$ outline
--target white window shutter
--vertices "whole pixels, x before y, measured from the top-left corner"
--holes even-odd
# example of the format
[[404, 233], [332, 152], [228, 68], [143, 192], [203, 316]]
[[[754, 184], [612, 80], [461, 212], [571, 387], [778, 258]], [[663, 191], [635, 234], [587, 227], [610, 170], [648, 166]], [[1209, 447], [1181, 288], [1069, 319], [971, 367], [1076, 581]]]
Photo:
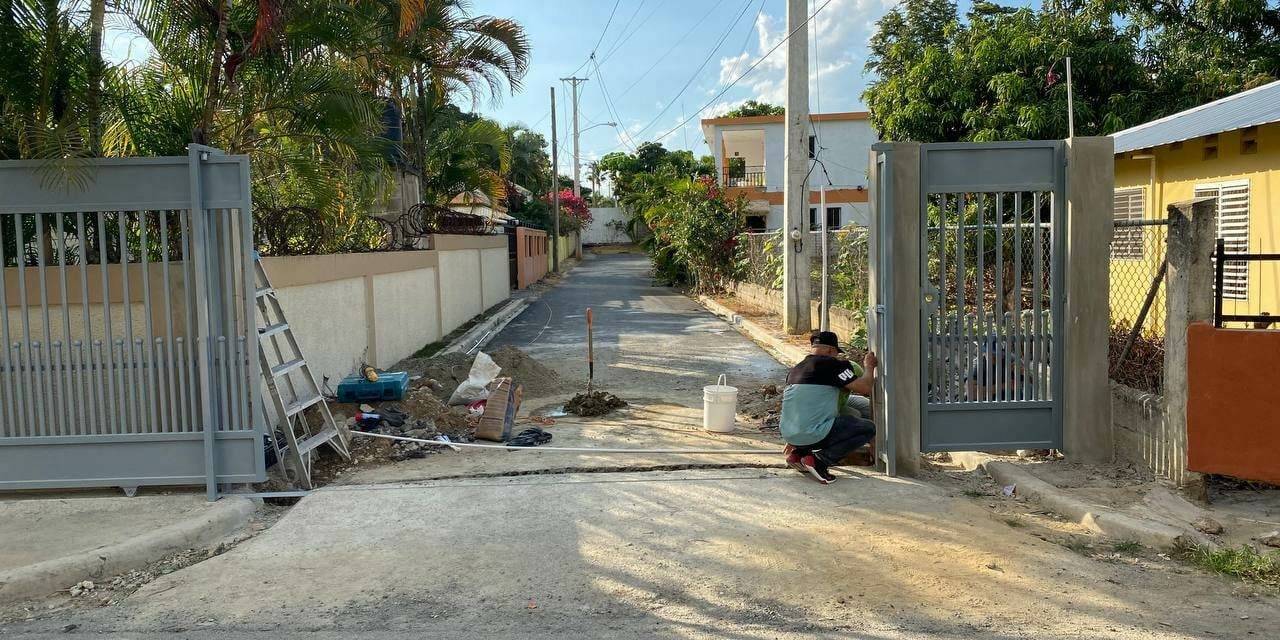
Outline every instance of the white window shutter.
[[[1224, 241], [1224, 248], [1227, 253], [1247, 253], [1249, 249], [1249, 213], [1250, 185], [1247, 181], [1196, 186], [1195, 197], [1213, 197], [1217, 199], [1217, 236]], [[1224, 264], [1223, 297], [1227, 299], [1247, 300], [1249, 262], [1229, 261]]]
[[[1143, 259], [1143, 227], [1116, 227], [1113, 236], [1111, 246], [1111, 259]], [[1145, 210], [1144, 193], [1142, 188], [1117, 189], [1114, 194], [1114, 211], [1113, 215], [1116, 222], [1125, 221], [1141, 221]]]

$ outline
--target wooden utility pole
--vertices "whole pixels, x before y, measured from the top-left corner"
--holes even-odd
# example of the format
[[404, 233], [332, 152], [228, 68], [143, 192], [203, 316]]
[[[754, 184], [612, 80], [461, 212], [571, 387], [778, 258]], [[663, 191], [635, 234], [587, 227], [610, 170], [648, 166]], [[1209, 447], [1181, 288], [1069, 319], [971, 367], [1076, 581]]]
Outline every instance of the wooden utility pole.
[[807, 233], [806, 215], [809, 200], [806, 177], [811, 161], [808, 155], [809, 106], [808, 101], [808, 49], [807, 0], [787, 0], [787, 56], [785, 121], [785, 163], [783, 229], [784, 272], [783, 293], [784, 312], [783, 317], [784, 331], [790, 334], [802, 334], [811, 331], [810, 282], [807, 255], [804, 244]]
[[550, 87], [551, 107], [552, 159], [552, 184], [553, 220], [551, 245], [552, 257], [552, 272], [559, 272], [559, 250], [558, 246], [559, 234], [559, 191], [558, 168], [558, 147], [557, 138], [555, 94], [554, 87]]

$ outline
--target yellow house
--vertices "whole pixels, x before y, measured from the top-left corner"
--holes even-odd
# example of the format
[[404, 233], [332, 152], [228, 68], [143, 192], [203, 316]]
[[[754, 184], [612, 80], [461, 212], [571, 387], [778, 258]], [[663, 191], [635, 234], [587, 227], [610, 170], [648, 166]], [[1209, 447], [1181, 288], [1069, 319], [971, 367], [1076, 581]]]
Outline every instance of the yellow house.
[[[1280, 253], [1280, 80], [1154, 121], [1115, 133], [1115, 220], [1165, 219], [1167, 205], [1204, 196], [1218, 199], [1218, 233], [1229, 253]], [[1112, 243], [1112, 321], [1136, 319], [1149, 281], [1135, 283], [1134, 273], [1155, 274], [1163, 255], [1163, 242], [1142, 242], [1147, 229], [1118, 227]], [[1266, 312], [1280, 317], [1280, 262], [1224, 263], [1224, 314], [1253, 315]], [[1157, 299], [1153, 310], [1163, 309], [1163, 299]]]

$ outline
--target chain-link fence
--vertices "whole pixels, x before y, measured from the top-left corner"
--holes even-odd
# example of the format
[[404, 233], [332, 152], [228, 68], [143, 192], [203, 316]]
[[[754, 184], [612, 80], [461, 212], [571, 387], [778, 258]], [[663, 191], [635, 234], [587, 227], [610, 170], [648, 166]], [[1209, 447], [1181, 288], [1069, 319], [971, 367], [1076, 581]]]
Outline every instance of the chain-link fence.
[[1158, 393], [1163, 389], [1164, 342], [1166, 313], [1164, 270], [1166, 250], [1167, 221], [1137, 220], [1117, 220], [1111, 244], [1110, 269], [1110, 333], [1109, 356], [1111, 379], [1132, 388]]
[[[865, 227], [854, 227], [847, 229], [829, 231], [827, 245], [828, 264], [827, 281], [830, 306], [855, 312], [855, 317], [861, 317], [868, 304], [868, 293], [869, 261], [868, 246], [869, 230]], [[821, 232], [810, 232], [806, 241], [811, 243], [810, 260], [811, 295], [814, 300], [820, 300], [822, 284]]]
[[738, 236], [736, 248], [737, 254], [736, 264], [737, 280], [774, 290], [782, 290], [782, 236], [781, 231], [744, 233]]

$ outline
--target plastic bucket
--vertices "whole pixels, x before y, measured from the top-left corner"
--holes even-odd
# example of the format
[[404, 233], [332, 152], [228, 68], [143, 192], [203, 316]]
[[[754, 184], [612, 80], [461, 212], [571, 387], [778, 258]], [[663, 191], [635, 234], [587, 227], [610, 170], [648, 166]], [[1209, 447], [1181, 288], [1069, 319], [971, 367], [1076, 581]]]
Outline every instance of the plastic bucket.
[[726, 376], [722, 374], [715, 385], [704, 386], [704, 414], [703, 423], [704, 429], [711, 432], [724, 433], [731, 432], [735, 430], [736, 409], [738, 388], [726, 385]]

